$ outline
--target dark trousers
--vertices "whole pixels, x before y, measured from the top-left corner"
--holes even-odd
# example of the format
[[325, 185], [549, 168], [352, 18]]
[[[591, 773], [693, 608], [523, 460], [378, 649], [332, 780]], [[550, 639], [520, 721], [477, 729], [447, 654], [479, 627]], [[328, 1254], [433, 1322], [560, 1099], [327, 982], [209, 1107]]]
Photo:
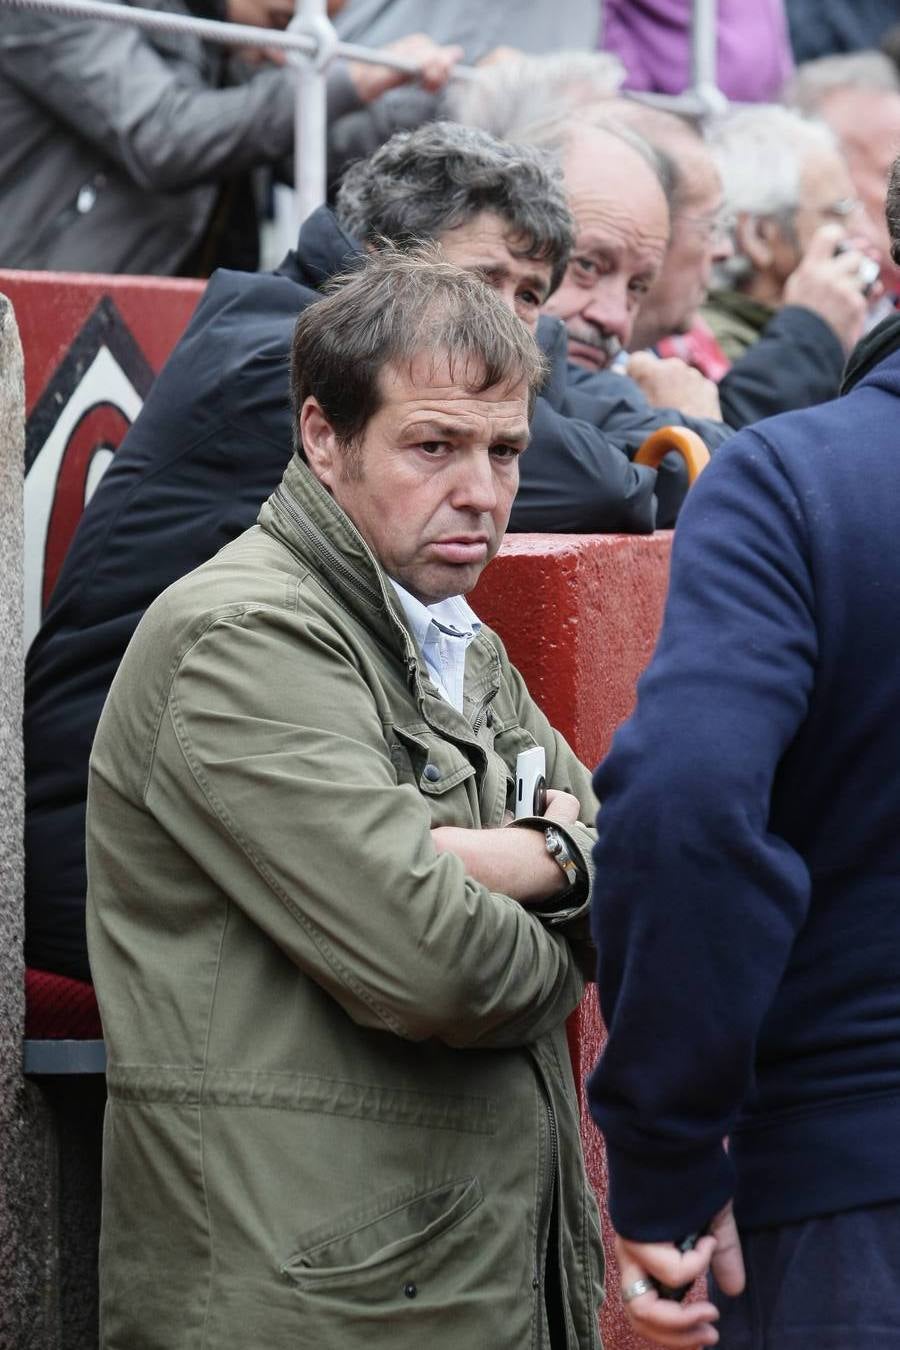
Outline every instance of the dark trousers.
[[712, 1298], [720, 1310], [720, 1350], [900, 1350], [900, 1203], [892, 1203], [741, 1234], [748, 1284], [742, 1296], [732, 1300], [711, 1287]]

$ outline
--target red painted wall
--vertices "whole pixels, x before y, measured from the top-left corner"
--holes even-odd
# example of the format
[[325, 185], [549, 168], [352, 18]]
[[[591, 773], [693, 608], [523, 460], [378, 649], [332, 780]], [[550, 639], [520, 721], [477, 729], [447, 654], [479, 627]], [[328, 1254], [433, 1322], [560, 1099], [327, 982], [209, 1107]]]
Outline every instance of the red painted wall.
[[0, 291], [12, 300], [25, 356], [26, 418], [83, 327], [104, 297], [109, 297], [154, 372], [158, 371], [186, 326], [203, 291], [205, 283], [191, 280], [109, 276], [100, 274], [65, 274], [0, 269]]
[[26, 409], [25, 549], [25, 640], [28, 645], [36, 632], [72, 536], [85, 505], [143, 403], [153, 379], [183, 331], [204, 289], [197, 281], [0, 270], [0, 289], [13, 303], [25, 357]]
[[[470, 599], [479, 616], [500, 634], [513, 661], [546, 715], [587, 765], [594, 766], [608, 750], [617, 727], [633, 709], [636, 683], [652, 654], [660, 624], [667, 587], [671, 534], [663, 531], [651, 537], [510, 535]], [[600, 1317], [605, 1350], [637, 1350], [649, 1345], [632, 1332], [619, 1297], [620, 1280], [614, 1262], [611, 1230], [603, 1199], [607, 1190], [606, 1152], [586, 1108], [583, 1081], [601, 1050], [603, 1034], [593, 985], [569, 1024], [569, 1043], [581, 1101], [582, 1137], [589, 1176], [600, 1199], [607, 1256], [607, 1298]]]

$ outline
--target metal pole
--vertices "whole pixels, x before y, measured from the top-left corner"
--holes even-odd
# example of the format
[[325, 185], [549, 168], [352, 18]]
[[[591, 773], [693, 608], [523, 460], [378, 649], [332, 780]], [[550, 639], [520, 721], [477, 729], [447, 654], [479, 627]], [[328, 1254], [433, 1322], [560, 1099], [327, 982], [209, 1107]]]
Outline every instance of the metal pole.
[[[48, 12], [66, 16], [122, 23], [154, 32], [189, 34], [224, 46], [274, 48], [321, 57], [321, 43], [318, 26], [313, 34], [303, 30], [283, 31], [220, 21], [199, 19], [192, 16], [149, 10], [108, 0], [0, 0], [0, 12], [4, 7]], [[333, 27], [326, 19], [321, 31], [327, 35], [328, 60], [340, 57], [373, 65], [384, 66], [411, 75], [418, 73], [419, 67], [413, 62], [378, 50], [337, 42]], [[450, 80], [473, 80], [478, 75], [472, 68], [457, 65], [450, 73]]]
[[708, 113], [721, 112], [727, 105], [727, 101], [718, 87], [717, 78], [717, 0], [692, 0], [691, 57], [692, 88], [695, 96]]
[[295, 113], [294, 166], [295, 172], [295, 221], [298, 228], [326, 199], [326, 155], [327, 139], [326, 68], [337, 42], [336, 34], [327, 16], [325, 0], [297, 0], [297, 9], [292, 25], [316, 37], [319, 43], [315, 59], [297, 57], [297, 83]]

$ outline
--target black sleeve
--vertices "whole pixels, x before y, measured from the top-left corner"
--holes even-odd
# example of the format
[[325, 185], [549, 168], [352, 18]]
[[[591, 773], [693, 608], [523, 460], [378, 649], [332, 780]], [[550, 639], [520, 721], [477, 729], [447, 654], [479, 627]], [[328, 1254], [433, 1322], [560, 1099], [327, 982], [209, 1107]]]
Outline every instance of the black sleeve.
[[801, 306], [786, 306], [777, 313], [765, 327], [758, 341], [735, 363], [719, 385], [720, 401], [724, 420], [736, 430], [778, 413], [805, 408], [837, 397], [845, 360], [844, 350], [834, 330], [816, 312]]
[[[694, 431], [701, 436], [711, 455], [733, 435], [733, 429], [722, 422], [690, 417], [673, 408], [658, 407], [650, 404], [640, 387], [628, 377], [611, 371], [583, 378], [576, 373], [560, 406], [561, 410], [597, 428], [609, 443], [622, 451], [631, 459], [646, 439], [654, 432], [666, 426], [682, 426]], [[656, 528], [673, 528], [689, 486], [684, 460], [678, 453], [672, 453], [665, 458], [657, 471], [654, 492], [656, 499]]]

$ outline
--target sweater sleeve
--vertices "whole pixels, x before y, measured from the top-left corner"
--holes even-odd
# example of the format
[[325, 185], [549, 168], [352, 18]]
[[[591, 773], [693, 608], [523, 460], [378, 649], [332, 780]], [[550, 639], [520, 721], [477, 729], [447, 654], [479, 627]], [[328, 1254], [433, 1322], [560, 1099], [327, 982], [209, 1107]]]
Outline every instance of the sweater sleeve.
[[637, 1240], [670, 1240], [699, 1228], [726, 1201], [734, 1185], [724, 1144], [751, 1083], [756, 1038], [809, 905], [810, 880], [802, 857], [768, 827], [774, 776], [806, 713], [817, 656], [817, 632], [802, 510], [775, 452], [757, 433], [746, 431], [719, 454], [689, 496], [675, 537], [669, 598], [658, 650], [639, 687], [638, 707], [594, 777], [600, 802], [592, 922], [599, 957], [598, 984], [610, 1040], [589, 1083], [591, 1109], [608, 1145], [613, 1223], [622, 1234]]

